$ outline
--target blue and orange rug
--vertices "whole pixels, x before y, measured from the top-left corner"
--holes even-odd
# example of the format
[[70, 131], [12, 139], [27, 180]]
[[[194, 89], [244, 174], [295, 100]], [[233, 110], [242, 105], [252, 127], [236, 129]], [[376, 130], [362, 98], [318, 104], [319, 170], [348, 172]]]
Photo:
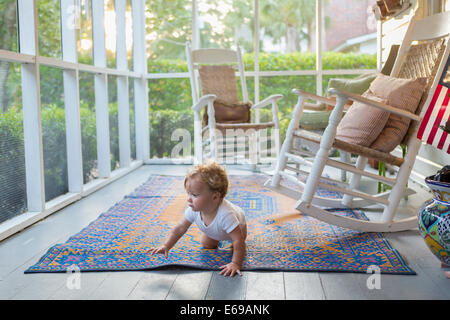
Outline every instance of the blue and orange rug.
[[[145, 253], [151, 248], [161, 245], [165, 240], [170, 230], [182, 216], [185, 208], [186, 197], [183, 185], [184, 177], [166, 176], [151, 176], [145, 183], [101, 215], [87, 227], [64, 243], [55, 245], [34, 265], [27, 269], [24, 273], [53, 272], [65, 272], [70, 268], [77, 267], [82, 271], [116, 271], [153, 269], [168, 266], [184, 266], [218, 271], [220, 266], [230, 262], [232, 254], [229, 243], [223, 242], [218, 249], [203, 249], [200, 244], [200, 232], [194, 224], [170, 252], [168, 259], [161, 255], [152, 255]], [[245, 209], [248, 228], [247, 253], [242, 270], [322, 271], [335, 272], [357, 272], [366, 273], [369, 266], [375, 265], [379, 267], [382, 273], [403, 274], [415, 274], [398, 253], [380, 233], [363, 233], [334, 226], [304, 215], [298, 219], [279, 224], [273, 219], [274, 215], [295, 212], [293, 208], [295, 201], [267, 189], [263, 185], [268, 176], [258, 175], [249, 176], [230, 176], [231, 187], [226, 199]], [[344, 215], [367, 219], [361, 210], [339, 210]], [[320, 190], [323, 195], [328, 191]]]

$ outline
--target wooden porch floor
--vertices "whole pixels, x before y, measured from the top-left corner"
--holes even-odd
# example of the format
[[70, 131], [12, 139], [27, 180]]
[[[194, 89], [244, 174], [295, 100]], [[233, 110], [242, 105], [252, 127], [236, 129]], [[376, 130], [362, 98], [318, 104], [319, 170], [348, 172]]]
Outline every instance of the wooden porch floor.
[[[381, 288], [369, 290], [366, 284], [370, 274], [313, 272], [258, 272], [244, 271], [242, 277], [227, 278], [220, 276], [219, 272], [178, 268], [150, 271], [81, 273], [80, 289], [69, 289], [66, 284], [69, 274], [24, 274], [24, 270], [34, 263], [53, 245], [64, 242], [145, 181], [150, 174], [185, 175], [187, 166], [178, 165], [145, 165], [92, 194], [18, 233], [0, 242], [0, 299], [148, 299], [165, 300], [204, 299], [247, 300], [356, 299], [450, 299], [450, 280], [445, 277], [444, 271], [439, 262], [431, 253], [416, 230], [386, 235], [392, 246], [400, 252], [417, 274], [413, 276], [399, 275], [381, 275]], [[402, 204], [402, 215], [416, 214], [418, 207], [432, 195], [426, 190], [416, 185], [418, 193]], [[227, 170], [232, 174], [249, 174], [250, 172], [237, 168]]]

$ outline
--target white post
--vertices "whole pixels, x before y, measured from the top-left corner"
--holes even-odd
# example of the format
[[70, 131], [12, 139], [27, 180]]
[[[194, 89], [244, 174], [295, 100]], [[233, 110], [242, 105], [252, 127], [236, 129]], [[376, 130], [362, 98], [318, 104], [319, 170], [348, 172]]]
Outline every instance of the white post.
[[249, 100], [248, 95], [247, 86], [246, 81], [244, 64], [243, 62], [241, 49], [239, 45], [236, 45], [236, 50], [237, 58], [238, 62], [239, 74], [241, 81], [241, 85], [243, 101], [247, 102]]
[[[311, 202], [320, 179], [324, 168], [328, 159], [328, 153], [334, 141], [335, 136], [337, 127], [341, 118], [344, 106], [347, 100], [347, 97], [338, 96], [337, 99], [336, 105], [331, 114], [328, 126], [327, 126], [321, 139], [320, 146], [315, 159], [309, 175], [307, 181], [304, 191], [302, 195], [301, 202], [306, 202], [308, 206]], [[296, 208], [299, 204], [298, 202]]]
[[[110, 147], [109, 124], [108, 101], [107, 76], [106, 74], [95, 74], [95, 95], [96, 117], [97, 141], [97, 156], [99, 177], [104, 178], [109, 177], [111, 172], [110, 159]], [[94, 65], [97, 67], [106, 68], [105, 32], [104, 27], [104, 1], [92, 1], [93, 47], [93, 55]]]
[[[117, 76], [118, 120], [119, 142], [120, 164], [121, 168], [129, 167], [131, 162], [130, 139], [129, 107], [129, 97], [128, 76]], [[116, 20], [117, 33], [116, 42], [116, 64], [118, 70], [127, 71], [128, 67], [126, 43], [126, 20], [125, 16], [126, 10], [126, 0], [115, 0]]]
[[[254, 64], [255, 74], [254, 80], [255, 82], [254, 87], [255, 93], [254, 91], [255, 97], [255, 104], [259, 102], [259, 49], [260, 51], [259, 44], [259, 0], [255, 0], [254, 3]], [[255, 112], [256, 118], [256, 122], [259, 122], [259, 112], [258, 108]]]
[[258, 146], [259, 137], [257, 136], [257, 132], [253, 129], [249, 129], [245, 131], [245, 133], [249, 139], [249, 161], [252, 166], [253, 170], [257, 164], [259, 159], [258, 154], [259, 149]]
[[213, 102], [209, 100], [207, 108], [208, 118], [209, 140], [210, 138], [210, 156], [212, 159], [216, 159], [218, 150], [218, 141], [222, 136], [220, 131], [215, 128], [216, 127], [215, 116], [215, 112], [213, 104]]
[[199, 49], [200, 37], [198, 25], [198, 15], [197, 4], [197, 0], [192, 0], [192, 19], [191, 23], [192, 31], [192, 41], [191, 39], [193, 51], [194, 50]]
[[[355, 190], [358, 186], [360, 182], [361, 178], [361, 174], [357, 173], [352, 173], [350, 180], [349, 189], [350, 190]], [[356, 164], [356, 168], [360, 170], [364, 170], [365, 166], [367, 165], [368, 159], [367, 157], [359, 156], [358, 156]], [[348, 194], [344, 194], [342, 201], [343, 205], [350, 207], [352, 206], [353, 196], [354, 195]]]
[[[259, 27], [260, 29], [259, 20], [259, 0], [255, 0], [254, 3], [254, 70], [255, 68], [254, 84], [255, 104], [259, 102], [260, 98], [259, 71], [259, 49], [260, 51], [259, 42]], [[256, 162], [260, 162], [261, 145], [260, 147], [261, 137], [258, 130], [256, 140], [256, 151], [257, 155]], [[255, 113], [255, 122], [260, 124], [260, 110], [256, 108]]]
[[[272, 101], [272, 120], [274, 123], [274, 127], [272, 130], [272, 135], [274, 136], [275, 150], [275, 156], [276, 160], [279, 156], [280, 152], [280, 144], [281, 146], [280, 137], [280, 127], [278, 115], [278, 108], [277, 103], [276, 101]], [[273, 156], [272, 153], [271, 156]]]
[[192, 58], [191, 44], [188, 42], [186, 44], [186, 55], [191, 85], [191, 89], [192, 101], [193, 105], [197, 103], [199, 99], [198, 95], [197, 78], [196, 72], [195, 72], [193, 63]]
[[323, 88], [322, 87], [322, 0], [316, 0], [316, 70], [317, 74], [316, 83], [316, 94], [321, 96]]
[[201, 116], [199, 111], [194, 110], [194, 164], [200, 164], [203, 162], [202, 147], [202, 121]]
[[[202, 149], [202, 121], [200, 111], [194, 109], [194, 164], [201, 164], [203, 160]], [[199, 100], [198, 94], [196, 73], [193, 64], [192, 59], [191, 44], [187, 41], [185, 51], [190, 79], [192, 102], [194, 106]], [[194, 4], [195, 0], [193, 0], [193, 11], [194, 9]], [[194, 29], [194, 23], [193, 26]]]
[[141, 74], [141, 78], [134, 79], [134, 92], [135, 110], [136, 132], [136, 159], [145, 161], [150, 157], [149, 150], [150, 146], [149, 135], [149, 120], [148, 97], [148, 90], [146, 76], [148, 68], [147, 67], [145, 37], [145, 4], [143, 0], [132, 0], [133, 34], [133, 70]]
[[[64, 96], [66, 132], [67, 165], [68, 169], [68, 186], [69, 192], [82, 193], [83, 183], [82, 149], [81, 142], [80, 109], [79, 108], [79, 85], [78, 70], [63, 70], [64, 88]], [[74, 63], [78, 62], [76, 43], [76, 4], [74, 0], [61, 0], [61, 5], [60, 9], [61, 15], [61, 25], [62, 55], [63, 61]]]
[[414, 136], [409, 139], [410, 140], [407, 146], [407, 151], [405, 156], [403, 165], [399, 169], [397, 176], [397, 180], [390, 193], [388, 199], [389, 203], [384, 209], [382, 217], [382, 222], [392, 222], [395, 212], [402, 197], [412, 169], [414, 165], [414, 161], [421, 146], [422, 142]]
[[292, 114], [291, 120], [288, 126], [286, 133], [286, 137], [282, 145], [279, 157], [278, 158], [276, 166], [275, 173], [272, 178], [271, 183], [271, 187], [277, 187], [279, 184], [281, 178], [280, 174], [284, 169], [287, 162], [287, 158], [286, 154], [290, 151], [291, 146], [293, 142], [293, 136], [294, 132], [298, 127], [299, 122], [303, 112], [304, 105], [306, 98], [300, 95], [297, 103]]
[[[41, 118], [40, 81], [39, 64], [36, 60], [34, 64], [27, 64], [23, 63], [21, 69], [22, 94], [24, 137], [24, 145], [26, 178], [27, 204], [27, 208], [29, 212], [42, 212], [45, 208], [45, 195], [44, 174]], [[18, 0], [18, 8], [20, 53], [28, 54], [36, 56], [39, 54], [38, 49], [37, 6], [37, 0]]]
[[382, 68], [383, 62], [383, 41], [382, 22], [378, 20], [377, 23], [377, 69], [379, 72]]

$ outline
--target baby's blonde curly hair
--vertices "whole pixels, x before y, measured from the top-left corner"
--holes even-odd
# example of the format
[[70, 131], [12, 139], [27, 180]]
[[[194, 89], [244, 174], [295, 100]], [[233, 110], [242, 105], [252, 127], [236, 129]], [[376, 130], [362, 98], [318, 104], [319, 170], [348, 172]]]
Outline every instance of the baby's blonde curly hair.
[[207, 185], [211, 192], [218, 192], [223, 200], [228, 191], [229, 183], [228, 177], [225, 169], [220, 166], [217, 162], [210, 160], [204, 164], [200, 164], [193, 167], [187, 174], [184, 181], [184, 187], [186, 188], [187, 183], [190, 179], [194, 178], [199, 178], [201, 182]]

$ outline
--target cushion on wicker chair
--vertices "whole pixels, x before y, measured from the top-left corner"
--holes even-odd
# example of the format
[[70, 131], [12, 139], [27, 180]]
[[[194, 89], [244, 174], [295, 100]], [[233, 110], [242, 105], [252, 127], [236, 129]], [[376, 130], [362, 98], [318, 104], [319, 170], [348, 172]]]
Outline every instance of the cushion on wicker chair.
[[[221, 100], [214, 100], [215, 119], [217, 123], [247, 123], [251, 122], [251, 113], [250, 109], [253, 103], [249, 102], [227, 103]], [[203, 114], [203, 122], [205, 126], [208, 122], [208, 116], [206, 107]]]

